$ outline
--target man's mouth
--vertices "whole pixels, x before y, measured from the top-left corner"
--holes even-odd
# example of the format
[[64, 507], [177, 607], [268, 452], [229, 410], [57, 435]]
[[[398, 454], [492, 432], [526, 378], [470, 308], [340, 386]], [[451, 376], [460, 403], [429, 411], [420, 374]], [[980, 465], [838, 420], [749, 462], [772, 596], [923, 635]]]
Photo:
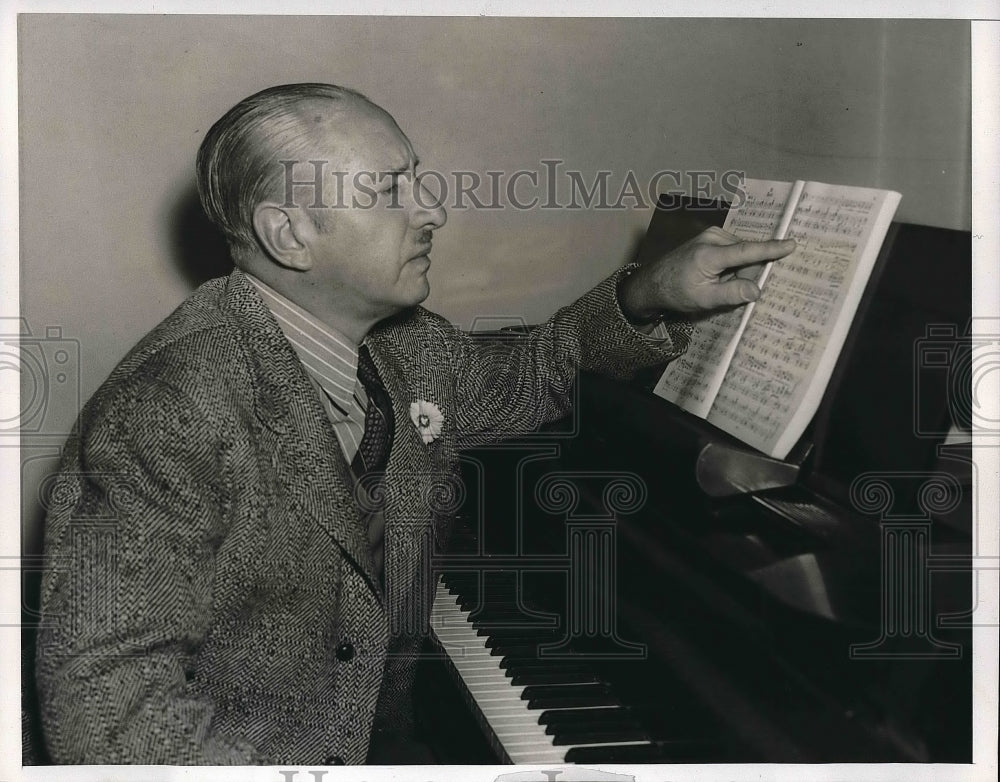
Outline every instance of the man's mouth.
[[421, 245], [417, 248], [417, 252], [412, 256], [411, 256], [410, 260], [415, 260], [419, 258], [427, 257], [430, 253], [432, 249], [432, 243], [428, 242]]

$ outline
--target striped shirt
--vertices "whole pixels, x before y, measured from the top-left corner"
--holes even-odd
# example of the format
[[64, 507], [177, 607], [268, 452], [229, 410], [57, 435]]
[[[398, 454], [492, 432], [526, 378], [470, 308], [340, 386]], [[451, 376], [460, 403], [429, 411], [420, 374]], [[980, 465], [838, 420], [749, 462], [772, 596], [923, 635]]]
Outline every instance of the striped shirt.
[[[255, 277], [247, 273], [247, 279], [253, 284], [276, 319], [281, 329], [302, 362], [318, 393], [348, 463], [352, 462], [364, 434], [365, 416], [368, 400], [363, 385], [357, 377], [358, 349], [349, 339]], [[670, 336], [665, 325], [661, 320], [645, 338], [656, 341], [664, 340]]]
[[348, 464], [352, 462], [364, 433], [365, 415], [368, 399], [362, 384], [357, 377], [358, 350], [356, 345], [337, 330], [324, 323], [252, 275], [247, 274], [247, 279], [252, 283], [271, 312], [304, 366], [317, 391]]

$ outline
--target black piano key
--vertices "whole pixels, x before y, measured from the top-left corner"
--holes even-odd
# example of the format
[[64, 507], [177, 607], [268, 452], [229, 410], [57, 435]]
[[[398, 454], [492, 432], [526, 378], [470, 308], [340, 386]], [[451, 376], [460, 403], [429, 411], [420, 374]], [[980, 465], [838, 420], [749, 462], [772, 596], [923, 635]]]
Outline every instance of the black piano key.
[[478, 582], [472, 581], [463, 581], [445, 578], [444, 583], [450, 594], [456, 596], [456, 603], [460, 600], [463, 602], [479, 598], [480, 591]]
[[533, 615], [515, 605], [498, 600], [488, 600], [486, 601], [471, 601], [462, 609], [470, 613], [474, 612], [494, 614], [504, 617], [513, 617], [527, 626], [552, 629], [556, 627], [555, 619]]
[[632, 709], [627, 706], [615, 706], [617, 707], [597, 708], [564, 709], [544, 712], [538, 718], [539, 723], [545, 725], [567, 725], [591, 723], [602, 720], [632, 720], [639, 722]]
[[650, 737], [646, 731], [640, 728], [607, 728], [609, 729], [577, 732], [558, 733], [553, 740], [553, 746], [574, 746], [620, 742], [649, 741]]
[[453, 585], [448, 591], [456, 597], [456, 603], [465, 610], [469, 610], [465, 606], [474, 605], [483, 599], [483, 598], [477, 585]]
[[477, 635], [488, 637], [484, 645], [488, 648], [494, 648], [506, 643], [522, 645], [531, 643], [535, 645], [553, 643], [562, 640], [564, 634], [551, 630], [529, 630], [523, 627], [517, 628], [485, 628], [477, 628]]
[[[527, 614], [518, 583], [493, 573], [481, 574], [466, 572], [446, 575], [442, 581], [459, 606], [466, 612], [470, 623], [513, 685], [525, 687], [522, 697], [556, 745], [570, 750], [565, 762], [598, 762], [587, 758], [611, 758], [605, 762], [670, 762], [684, 762], [686, 758], [711, 759], [711, 751], [704, 742], [678, 741], [699, 734], [663, 731], [657, 715], [661, 715], [663, 702], [641, 687], [627, 686], [622, 691], [615, 682], [616, 666], [595, 666], [585, 653], [591, 650], [574, 641], [568, 653], [564, 648], [556, 658], [541, 655], [544, 647], [566, 641], [565, 626], [544, 625], [544, 618]], [[591, 754], [582, 754], [583, 760], [574, 760], [585, 749]], [[684, 713], [684, 707], [671, 711]]]
[[522, 672], [529, 673], [549, 671], [567, 674], [594, 674], [596, 670], [591, 666], [579, 663], [568, 664], [558, 661], [547, 661], [534, 658], [504, 656], [500, 659], [498, 667], [511, 673], [507, 674]]
[[643, 702], [632, 694], [625, 696], [616, 691], [617, 697], [626, 705], [616, 708], [574, 708], [545, 711], [539, 716], [539, 724], [546, 725], [546, 733], [550, 735], [590, 732], [613, 728], [642, 728], [649, 738], [679, 742], [677, 746], [702, 746], [690, 742], [702, 742], [713, 730], [696, 717], [686, 721], [682, 715], [689, 712], [685, 709], [676, 709], [677, 718], [664, 719], [663, 702]]
[[597, 694], [590, 696], [578, 694], [563, 696], [552, 695], [533, 698], [528, 701], [528, 710], [535, 710], [559, 709], [589, 706], [600, 707], [615, 705], [617, 701], [614, 697], [606, 694]]
[[471, 613], [476, 612], [495, 616], [505, 621], [511, 619], [518, 621], [528, 627], [547, 628], [551, 629], [556, 626], [552, 623], [528, 614], [515, 606], [501, 601], [472, 601], [463, 609]]
[[499, 640], [490, 648], [490, 655], [502, 657], [500, 658], [513, 657], [525, 659], [543, 659], [539, 653], [539, 644], [535, 643], [521, 643], [515, 642], [511, 643]]
[[517, 573], [499, 572], [476, 573], [467, 571], [465, 572], [445, 573], [445, 583], [450, 589], [454, 589], [460, 592], [466, 591], [470, 594], [480, 593], [484, 598], [497, 599], [501, 598], [511, 605], [519, 605], [518, 598], [521, 593]]
[[603, 684], [590, 684], [588, 685], [559, 685], [549, 686], [543, 685], [527, 686], [522, 693], [522, 699], [527, 700], [529, 710], [539, 710], [595, 706], [594, 707], [620, 705], [618, 699], [610, 693], [609, 688]]
[[618, 745], [587, 747], [574, 747], [567, 752], [564, 759], [565, 763], [629, 763], [708, 762], [719, 757], [719, 748], [716, 743], [705, 741], [656, 741], [648, 743], [629, 745]]
[[[560, 667], [544, 666], [520, 666], [503, 669], [506, 677], [513, 679], [515, 683], [529, 685], [542, 684], [593, 683], [601, 681], [599, 675], [592, 669], [584, 667]], [[522, 677], [535, 677], [538, 681], [530, 681]]]
[[509, 613], [532, 622], [538, 623], [538, 619], [530, 616], [522, 611], [518, 611], [516, 607], [510, 600], [499, 597], [490, 597], [484, 598], [478, 595], [467, 594], [458, 596], [457, 603], [461, 610], [471, 613], [485, 611], [503, 613]]
[[440, 574], [446, 584], [478, 584], [482, 574], [466, 570], [446, 570]]
[[564, 672], [556, 670], [538, 670], [536, 671], [528, 671], [508, 673], [514, 686], [527, 685], [560, 685], [593, 684], [600, 683], [598, 677], [592, 673], [586, 673]]
[[483, 627], [487, 628], [491, 625], [499, 625], [508, 626], [512, 629], [521, 629], [530, 632], [536, 630], [554, 631], [554, 627], [550, 625], [545, 625], [521, 612], [514, 610], [500, 610], [487, 608], [471, 617], [473, 627], [477, 629]]
[[470, 583], [478, 583], [482, 581], [483, 573], [478, 573], [473, 570], [445, 570], [442, 574], [448, 581]]
[[460, 600], [468, 605], [470, 610], [478, 606], [487, 607], [493, 610], [509, 612], [528, 617], [535, 621], [539, 621], [538, 617], [531, 617], [531, 610], [519, 605], [515, 598], [509, 595], [488, 592], [479, 595], [469, 594], [460, 596]]
[[564, 639], [564, 634], [550, 629], [538, 629], [530, 631], [520, 628], [494, 628], [493, 632], [486, 628], [481, 634], [489, 637], [492, 641], [488, 648], [505, 649], [503, 656], [510, 654], [519, 654], [540, 659], [557, 659], [549, 655], [543, 655], [540, 646], [559, 642]]
[[568, 685], [536, 685], [526, 686], [521, 697], [524, 700], [552, 695], [567, 696], [578, 694], [582, 696], [587, 696], [599, 693], [606, 695], [610, 693], [610, 689], [606, 683], [598, 683], [594, 684]]
[[[587, 734], [594, 734], [621, 731], [637, 731], [642, 733], [642, 738], [649, 740], [653, 737], [647, 727], [633, 720], [622, 720], [620, 723], [606, 718], [594, 722], [575, 726], [563, 725], [545, 725], [545, 734], [556, 737], [571, 735], [576, 736]], [[569, 744], [597, 743], [582, 741], [570, 741]], [[626, 739], [616, 739], [621, 742]]]
[[565, 632], [555, 627], [537, 623], [531, 624], [525, 622], [523, 615], [517, 615], [520, 620], [516, 623], [507, 623], [501, 624], [497, 622], [495, 627], [489, 627], [487, 622], [483, 628], [475, 628], [486, 631], [479, 634], [494, 636], [508, 643], [536, 644], [540, 642], [551, 642], [551, 638], [560, 641], [565, 637]]
[[[591, 709], [571, 709], [543, 712], [539, 719], [539, 723], [545, 725], [545, 732], [549, 735], [560, 735], [568, 733], [593, 732], [603, 730], [640, 729], [646, 730], [642, 721], [627, 708], [595, 708]], [[575, 715], [566, 719], [553, 715], [561, 715], [571, 711]], [[590, 712], [583, 717], [580, 712]]]

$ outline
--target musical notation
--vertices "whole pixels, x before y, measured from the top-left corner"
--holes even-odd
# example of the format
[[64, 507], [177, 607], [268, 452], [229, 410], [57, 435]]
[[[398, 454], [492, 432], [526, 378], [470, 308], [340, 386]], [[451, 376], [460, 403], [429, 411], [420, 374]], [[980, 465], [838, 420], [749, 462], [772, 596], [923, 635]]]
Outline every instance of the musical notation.
[[797, 241], [797, 251], [772, 265], [764, 292], [746, 326], [708, 416], [710, 422], [764, 451], [771, 451], [780, 436], [785, 433], [806, 402], [814, 409], [824, 388], [812, 392], [815, 398], [808, 399], [821, 359], [825, 356], [829, 337], [843, 310], [845, 299], [852, 285], [875, 219], [881, 207], [881, 200], [844, 195], [844, 189], [816, 183], [807, 183], [789, 223], [788, 235]]
[[787, 236], [796, 239], [796, 251], [778, 261], [730, 272], [756, 280], [763, 292], [757, 303], [697, 321], [688, 353], [666, 369], [654, 392], [764, 452], [782, 459], [807, 426], [820, 401], [899, 198], [899, 193], [800, 181], [793, 183], [746, 179], [742, 204], [729, 212], [724, 229], [748, 241]]
[[[743, 309], [737, 309], [721, 313], [696, 321], [690, 344], [685, 356], [670, 365], [655, 388], [655, 393], [700, 417], [707, 417], [725, 376], [727, 366], [739, 341], [744, 326]], [[766, 240], [773, 236], [787, 208], [792, 183], [751, 180], [744, 188], [744, 198], [739, 208], [731, 210], [723, 229], [749, 240]], [[761, 272], [760, 265], [746, 268], [734, 273], [747, 279], [757, 280]]]
[[725, 371], [724, 356], [730, 352], [729, 347], [738, 334], [741, 317], [739, 311], [729, 311], [695, 322], [689, 347], [684, 356], [671, 364], [656, 386], [656, 393], [694, 414], [703, 417], [707, 416]]
[[727, 216], [724, 229], [746, 240], [762, 241], [773, 237], [788, 206], [788, 201], [792, 188], [792, 183], [757, 180], [750, 180], [743, 183], [742, 190], [743, 199], [739, 207], [731, 210]]

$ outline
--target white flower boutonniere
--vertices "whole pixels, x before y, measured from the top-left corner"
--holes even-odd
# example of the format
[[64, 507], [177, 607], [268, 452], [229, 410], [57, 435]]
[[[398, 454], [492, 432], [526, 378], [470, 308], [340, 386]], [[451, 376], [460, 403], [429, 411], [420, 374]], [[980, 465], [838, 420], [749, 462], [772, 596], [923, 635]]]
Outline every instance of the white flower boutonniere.
[[428, 444], [440, 436], [444, 420], [444, 416], [436, 404], [423, 400], [418, 400], [410, 404], [409, 411], [412, 422], [416, 427], [424, 443]]

